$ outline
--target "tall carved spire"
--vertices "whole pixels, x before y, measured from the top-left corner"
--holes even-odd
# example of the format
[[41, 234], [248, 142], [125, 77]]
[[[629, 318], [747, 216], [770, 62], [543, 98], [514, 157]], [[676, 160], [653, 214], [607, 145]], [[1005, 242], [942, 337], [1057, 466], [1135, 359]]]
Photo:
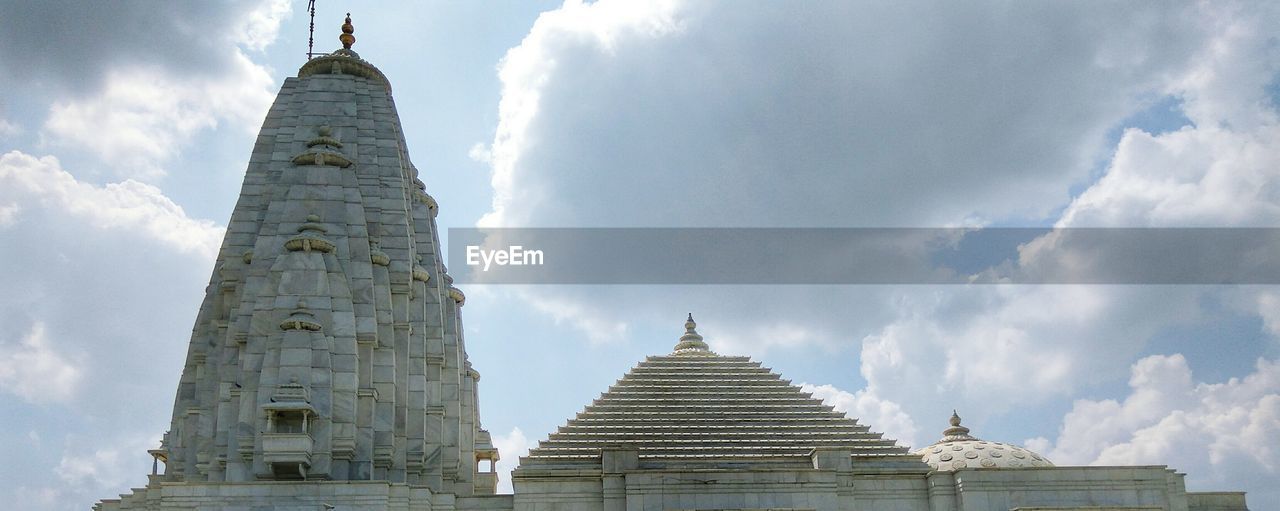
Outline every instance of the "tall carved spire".
[[494, 459], [479, 423], [476, 386], [479, 375], [467, 360], [460, 311], [464, 297], [445, 272], [435, 219], [437, 208], [411, 162], [386, 76], [350, 49], [355, 40], [349, 14], [339, 36], [344, 48], [306, 62], [295, 78], [287, 78], [262, 126], [194, 331], [177, 393], [171, 428], [156, 456], [168, 462], [159, 480], [177, 482], [244, 482], [262, 480], [364, 480], [400, 482], [462, 496], [493, 491], [490, 475], [476, 485], [476, 443]]

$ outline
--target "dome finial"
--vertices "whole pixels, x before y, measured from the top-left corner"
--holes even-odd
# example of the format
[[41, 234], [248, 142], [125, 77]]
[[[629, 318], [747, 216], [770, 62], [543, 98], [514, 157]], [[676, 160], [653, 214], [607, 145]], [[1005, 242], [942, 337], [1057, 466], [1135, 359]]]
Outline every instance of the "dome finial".
[[344, 49], [350, 50], [355, 42], [355, 38], [353, 34], [354, 30], [354, 26], [352, 24], [350, 13], [347, 13], [344, 23], [341, 27], [342, 33], [339, 37], [340, 42], [343, 44]]
[[956, 410], [953, 409], [953, 413], [949, 420], [950, 427], [943, 431], [944, 439], [973, 439], [973, 437], [969, 436], [970, 429], [961, 425], [961, 419]]
[[710, 353], [709, 346], [703, 341], [703, 337], [696, 331], [696, 324], [690, 312], [685, 323], [686, 333], [680, 337], [679, 343], [674, 347], [674, 352], [678, 354], [683, 353]]

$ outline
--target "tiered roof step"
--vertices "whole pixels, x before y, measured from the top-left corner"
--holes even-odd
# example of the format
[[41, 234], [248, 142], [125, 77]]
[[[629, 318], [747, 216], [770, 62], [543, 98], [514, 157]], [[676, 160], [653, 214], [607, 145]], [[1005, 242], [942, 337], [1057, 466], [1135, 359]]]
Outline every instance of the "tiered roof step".
[[611, 386], [607, 392], [625, 394], [651, 392], [668, 394], [673, 393], [706, 394], [711, 393], [719, 394], [726, 393], [775, 393], [798, 394], [794, 386], [780, 381], [767, 381], [769, 382], [752, 385], [726, 384], [702, 384], [682, 385], [624, 382]]
[[[614, 439], [547, 441], [530, 453], [534, 454], [565, 450], [584, 449], [599, 451], [604, 448], [623, 445], [639, 448], [642, 453], [660, 450], [719, 450], [796, 449], [800, 452], [808, 452], [815, 448], [847, 449], [851, 452], [864, 452], [868, 450], [891, 453], [906, 453], [905, 448], [901, 448], [892, 442], [870, 444], [868, 440], [814, 438], [801, 443], [792, 438], [784, 442], [765, 439], [745, 440], [720, 440], [712, 443], [704, 439], [699, 439], [667, 442], [660, 439], [630, 439]], [[850, 443], [862, 443], [851, 447]]]
[[671, 394], [658, 397], [643, 397], [639, 395], [625, 395], [617, 393], [607, 393], [593, 401], [599, 403], [635, 403], [640, 404], [652, 402], [672, 402], [696, 406], [703, 403], [720, 403], [733, 404], [739, 402], [745, 402], [776, 405], [777, 404], [795, 404], [807, 409], [819, 406], [821, 402], [801, 394], [785, 394], [780, 396], [776, 393], [746, 393], [738, 392], [718, 396], [711, 394]]
[[618, 411], [602, 412], [594, 411], [589, 415], [582, 411], [571, 421], [599, 421], [637, 423], [654, 422], [701, 422], [710, 421], [718, 423], [732, 423], [736, 421], [747, 421], [751, 422], [781, 419], [789, 422], [800, 419], [816, 421], [843, 421], [850, 420], [841, 413], [833, 411], [824, 412], [760, 411], [753, 413], [744, 412], [729, 416], [701, 411], [689, 411], [679, 412], [663, 410], [661, 418], [650, 412], [632, 411]]
[[688, 433], [674, 434], [670, 432], [629, 432], [625, 433], [609, 432], [563, 432], [551, 433], [548, 442], [556, 442], [599, 441], [617, 441], [624, 438], [628, 442], [670, 441], [674, 443], [687, 442], [751, 442], [766, 441], [773, 442], [820, 441], [863, 442], [883, 442], [882, 436], [874, 433], [826, 432], [821, 433], [803, 432], [779, 432], [775, 433], [755, 432], [726, 432]]
[[[762, 457], [785, 456], [808, 456], [813, 449], [844, 449], [848, 446], [836, 444], [816, 444], [807, 446], [772, 446], [762, 445], [742, 446], [736, 445], [685, 447], [675, 447], [655, 446], [646, 448], [642, 447], [640, 451], [641, 457], [660, 457], [667, 458], [690, 457]], [[557, 457], [595, 457], [601, 454], [601, 446], [584, 447], [542, 448], [531, 451], [528, 457], [534, 458]], [[894, 446], [868, 446], [853, 450], [852, 455], [874, 457], [900, 455], [910, 456], [905, 448]]]
[[748, 368], [765, 368], [758, 362], [728, 359], [723, 357], [668, 357], [663, 359], [651, 359], [641, 362], [634, 367], [638, 369], [643, 369], [659, 367], [696, 367], [700, 368], [715, 367]]
[[651, 363], [680, 363], [699, 362], [709, 364], [744, 363], [759, 365], [759, 362], [754, 361], [746, 356], [722, 355], [716, 355], [712, 357], [687, 357], [671, 355], [657, 355], [655, 356], [648, 356], [640, 365]]
[[623, 401], [652, 400], [677, 401], [694, 403], [708, 401], [733, 401], [762, 399], [773, 401], [785, 401], [809, 403], [814, 401], [810, 395], [793, 392], [744, 392], [740, 391], [719, 393], [715, 392], [669, 392], [665, 393], [648, 391], [642, 392], [622, 392], [610, 391], [600, 396], [595, 401], [607, 400], [619, 402]]
[[668, 365], [644, 365], [638, 366], [633, 369], [632, 375], [640, 375], [652, 373], [681, 373], [686, 374], [698, 372], [737, 373], [754, 376], [773, 375], [778, 375], [768, 368], [755, 365], [680, 365], [670, 364]]
[[737, 391], [720, 393], [712, 392], [701, 392], [679, 391], [665, 392], [648, 390], [643, 392], [618, 392], [612, 389], [600, 395], [598, 399], [655, 399], [660, 398], [672, 400], [679, 399], [693, 401], [705, 401], [720, 398], [738, 398], [750, 396], [757, 396], [763, 399], [785, 399], [803, 401], [822, 402], [815, 399], [809, 394], [794, 390], [787, 392], [779, 392], [775, 390], [756, 391], [756, 389], [739, 387]]
[[633, 376], [629, 375], [623, 378], [654, 380], [672, 379], [693, 380], [719, 380], [731, 377], [750, 377], [754, 379], [781, 379], [779, 374], [767, 373], [754, 374], [746, 371], [733, 371], [717, 370], [678, 372], [671, 371], [654, 371], [639, 373]]
[[586, 448], [600, 449], [601, 447], [623, 443], [642, 448], [672, 449], [759, 448], [802, 448], [806, 450], [821, 446], [837, 448], [848, 448], [850, 443], [858, 443], [855, 449], [882, 448], [888, 449], [897, 447], [894, 442], [875, 439], [855, 438], [815, 438], [802, 445], [797, 445], [796, 439], [784, 438], [730, 438], [708, 439], [634, 438], [573, 438], [564, 440], [552, 439], [543, 442], [539, 449], [563, 449]]
[[[697, 459], [730, 460], [744, 459], [753, 461], [764, 460], [809, 461], [809, 453], [743, 453], [687, 453], [677, 454], [663, 453], [653, 454], [641, 453], [639, 457], [643, 459]], [[586, 461], [599, 459], [599, 450], [594, 453], [560, 454], [531, 454], [520, 459], [528, 459], [536, 461], [558, 461], [562, 460], [575, 461], [581, 460]]]
[[790, 380], [780, 379], [769, 379], [753, 378], [749, 379], [737, 378], [730, 378], [708, 379], [693, 381], [689, 379], [671, 378], [648, 378], [628, 376], [618, 381], [614, 386], [638, 386], [647, 385], [665, 387], [697, 387], [713, 384], [723, 386], [727, 385], [761, 387], [784, 386], [792, 386]]
[[[786, 414], [786, 412], [795, 412], [795, 414], [804, 414], [804, 412], [830, 412], [832, 407], [821, 405], [811, 405], [804, 407], [789, 405], [785, 403], [759, 403], [739, 405], [713, 405], [709, 402], [698, 402], [700, 409], [696, 414], [706, 415], [715, 414], [745, 414], [751, 416], [757, 416], [765, 414]], [[681, 414], [671, 410], [672, 405], [695, 405], [695, 402], [678, 402], [666, 401], [644, 402], [635, 401], [629, 402], [624, 401], [616, 403], [595, 403], [589, 408], [596, 412], [648, 412], [652, 415], [659, 411], [663, 414]]]
[[804, 433], [846, 432], [872, 434], [867, 426], [859, 424], [848, 424], [847, 420], [836, 423], [815, 423], [808, 421], [789, 423], [767, 422], [756, 422], [745, 424], [726, 424], [718, 422], [714, 424], [656, 423], [629, 425], [590, 423], [585, 424], [572, 420], [567, 425], [560, 428], [559, 432], [570, 432], [574, 431], [627, 433], [632, 431], [659, 432], [663, 434], [709, 434], [719, 431], [730, 432], [747, 431], [758, 432], [762, 434], [788, 433], [792, 430]]

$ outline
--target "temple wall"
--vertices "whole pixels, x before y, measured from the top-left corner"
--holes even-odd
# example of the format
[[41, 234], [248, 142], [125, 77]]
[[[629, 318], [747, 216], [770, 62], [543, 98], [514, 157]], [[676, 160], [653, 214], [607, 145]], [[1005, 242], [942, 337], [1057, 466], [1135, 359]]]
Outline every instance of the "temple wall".
[[848, 449], [815, 450], [807, 462], [768, 460], [744, 460], [740, 462], [673, 462], [639, 458], [637, 449], [604, 449], [598, 463], [566, 463], [538, 460], [522, 465], [513, 476], [515, 488], [514, 511], [663, 511], [686, 510], [776, 510], [847, 511], [877, 509], [900, 511], [930, 511], [925, 474], [917, 470], [863, 467], [860, 463], [856, 471]]
[[809, 469], [734, 469], [670, 470], [617, 466], [602, 471], [603, 465], [528, 471], [516, 480], [516, 495], [457, 497], [397, 483], [339, 481], [215, 483], [163, 483], [99, 504], [96, 511], [287, 511], [323, 509], [326, 504], [343, 511], [629, 511], [736, 510], [1033, 511], [1246, 511], [1244, 492], [1185, 493], [1181, 475], [1162, 467], [1067, 467], [1020, 469], [984, 469], [932, 473], [925, 477], [907, 474], [851, 474], [841, 470]]
[[946, 505], [938, 498], [933, 499], [941, 505], [930, 511], [1006, 511], [1014, 509], [1089, 509], [1189, 511], [1188, 502], [1182, 475], [1162, 466], [1140, 467], [1047, 467], [1008, 469], [964, 469], [949, 473], [930, 474], [931, 485], [944, 488], [950, 480], [954, 482], [954, 507]]
[[1188, 505], [1189, 511], [1247, 511], [1245, 492], [1187, 492]]
[[589, 472], [575, 475], [566, 474], [548, 478], [536, 477], [518, 479], [513, 477], [514, 490], [513, 507], [514, 511], [604, 511], [604, 496], [602, 479], [598, 470], [593, 474]]
[[403, 484], [370, 481], [366, 482], [342, 481], [310, 481], [304, 482], [184, 483], [165, 483], [144, 489], [140, 489], [117, 500], [105, 500], [94, 507], [95, 511], [289, 511], [332, 509], [346, 511], [454, 511], [454, 498], [450, 495], [433, 495], [427, 488], [413, 488]]
[[459, 497], [449, 494], [434, 494], [426, 488], [379, 481], [330, 481], [272, 482], [219, 483], [166, 483], [138, 489], [117, 499], [104, 500], [95, 507], [94, 511], [306, 511], [330, 509], [337, 511], [511, 511], [513, 497], [509, 495]]
[[854, 478], [850, 494], [842, 500], [843, 509], [850, 510], [932, 511], [924, 478], [914, 474], [895, 474], [882, 476], [862, 475]]
[[815, 468], [711, 468], [669, 467], [605, 455], [599, 465], [529, 467], [515, 477], [514, 511], [665, 511], [690, 510], [935, 511], [1246, 511], [1243, 493], [1186, 493], [1182, 475], [1162, 466], [1130, 467], [1071, 467], [964, 469], [954, 472], [932, 472], [927, 475], [906, 473], [849, 471], [846, 467], [825, 467], [815, 455]]
[[907, 476], [857, 477], [831, 470], [813, 469], [737, 469], [667, 470], [641, 469], [620, 475], [587, 475], [552, 477], [521, 477], [516, 479], [515, 511], [636, 511], [789, 509], [793, 510], [840, 511], [881, 509], [899, 511], [930, 511], [923, 478], [919, 475]]
[[700, 471], [696, 472], [664, 471], [634, 473], [626, 475], [626, 511], [653, 511], [707, 509], [788, 509], [824, 511], [835, 511], [841, 509], [838, 494], [839, 479], [834, 472], [814, 470], [745, 470], [741, 471]]

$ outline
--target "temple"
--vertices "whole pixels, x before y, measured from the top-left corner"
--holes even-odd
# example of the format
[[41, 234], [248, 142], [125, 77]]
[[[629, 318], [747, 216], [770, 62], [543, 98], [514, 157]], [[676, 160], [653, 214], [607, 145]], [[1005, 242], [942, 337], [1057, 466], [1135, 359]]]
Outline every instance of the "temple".
[[1187, 493], [1182, 475], [1166, 467], [1063, 467], [1021, 447], [973, 438], [955, 414], [939, 443], [913, 451], [831, 408], [754, 360], [711, 352], [691, 314], [671, 353], [643, 360], [583, 411], [523, 457], [513, 475], [514, 495], [496, 495], [498, 453], [480, 422], [478, 372], [467, 358], [461, 315], [465, 297], [445, 270], [435, 218], [438, 208], [410, 159], [386, 75], [352, 50], [354, 28], [348, 15], [340, 37], [344, 48], [310, 60], [285, 81], [261, 128], [191, 338], [169, 425], [146, 485], [95, 506], [98, 511], [168, 510], [211, 511], [321, 510], [524, 511], [820, 510], [951, 511], [1067, 510], [1120, 511], [1245, 511], [1243, 492]]

